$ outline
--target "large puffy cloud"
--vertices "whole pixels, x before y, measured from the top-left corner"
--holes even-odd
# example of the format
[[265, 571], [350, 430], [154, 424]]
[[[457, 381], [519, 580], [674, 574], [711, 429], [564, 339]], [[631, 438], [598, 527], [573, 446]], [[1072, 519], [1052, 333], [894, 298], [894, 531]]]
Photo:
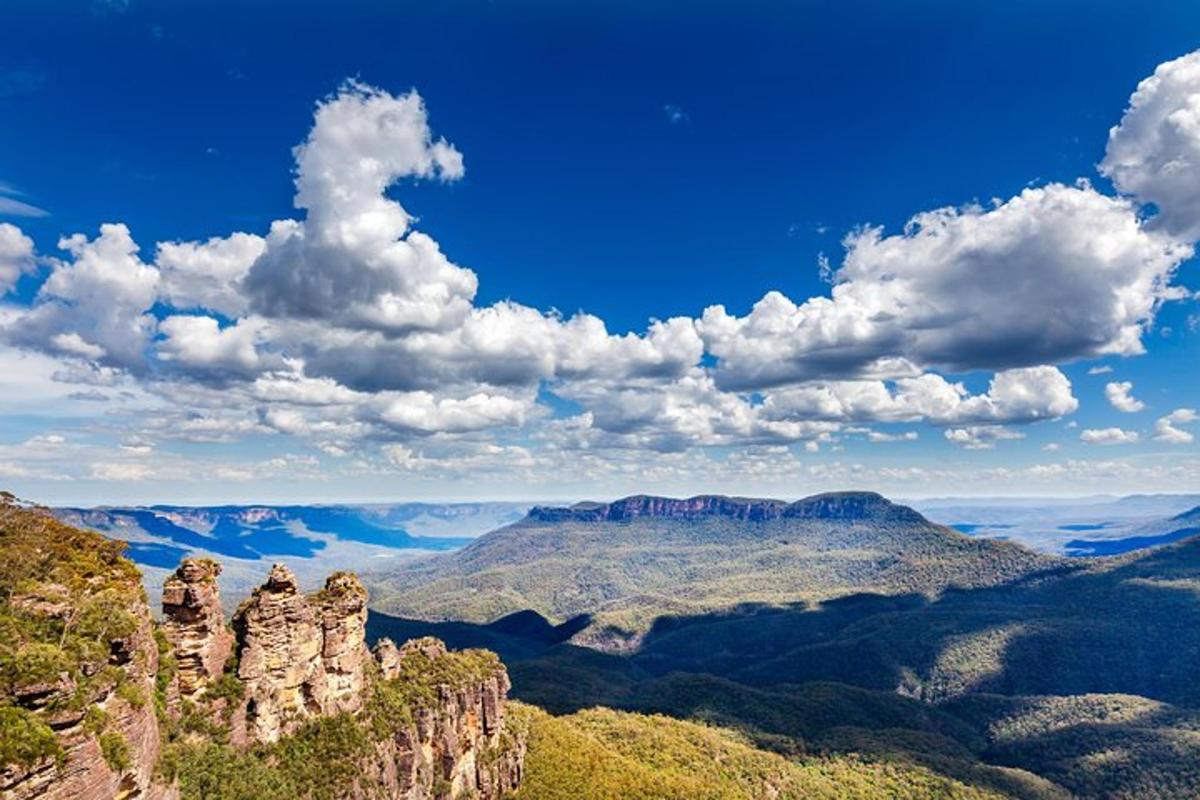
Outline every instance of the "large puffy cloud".
[[892, 389], [884, 381], [838, 381], [806, 384], [796, 388], [772, 391], [764, 403], [766, 414], [776, 418], [810, 418], [858, 422], [882, 421], [897, 422], [924, 420], [937, 424], [994, 423], [1025, 423], [1062, 417], [1077, 410], [1078, 402], [1065, 375], [1055, 367], [1040, 366], [999, 372], [992, 378], [987, 392], [972, 396], [961, 383], [951, 383], [940, 375], [930, 374], [896, 380]]
[[1154, 204], [1158, 212], [1151, 224], [1184, 240], [1200, 240], [1200, 52], [1193, 53], [1159, 65], [1153, 74], [1139, 84], [1120, 123], [1111, 129], [1105, 157], [1100, 166], [1101, 172], [1110, 177], [1119, 191], [1134, 195], [1144, 202]]
[[106, 365], [125, 369], [136, 374], [146, 371], [146, 351], [154, 329], [154, 319], [148, 312], [157, 298], [159, 271], [138, 259], [139, 248], [124, 224], [104, 224], [95, 240], [78, 233], [60, 240], [59, 247], [73, 256], [71, 261], [58, 261], [39, 291], [33, 307], [1, 332], [15, 343], [83, 358]]
[[18, 228], [10, 223], [0, 223], [0, 298], [14, 287], [22, 274], [30, 271], [35, 267], [33, 241]]
[[217, 318], [202, 315], [172, 315], [162, 321], [158, 327], [164, 338], [158, 346], [159, 359], [176, 363], [197, 378], [210, 373], [221, 376], [257, 377], [269, 359], [259, 354], [258, 345], [263, 339], [265, 327], [263, 321], [253, 317], [240, 320], [235, 324], [222, 328]]
[[441, 329], [458, 324], [469, 312], [478, 283], [474, 272], [450, 263], [430, 236], [409, 229], [412, 218], [400, 204], [384, 195], [388, 186], [403, 177], [440, 177], [449, 181], [463, 176], [463, 156], [443, 139], [434, 142], [423, 101], [415, 91], [398, 97], [353, 81], [318, 106], [309, 138], [297, 148], [296, 206], [308, 212], [303, 223], [277, 223], [268, 238], [266, 252], [250, 269], [245, 282], [254, 310], [268, 316], [329, 320], [349, 327], [375, 329], [389, 333]]
[[867, 228], [846, 239], [847, 252], [830, 297], [816, 297], [798, 305], [778, 293], [769, 293], [744, 317], [731, 316], [722, 305], [706, 309], [699, 327], [708, 350], [720, 359], [716, 375], [723, 388], [757, 389], [828, 376], [901, 375], [926, 366], [963, 370], [1023, 367], [1113, 353], [1126, 355], [1142, 352], [1141, 335], [1160, 303], [1178, 294], [1168, 286], [1175, 267], [1192, 253], [1190, 245], [1144, 229], [1133, 201], [1103, 195], [1086, 184], [1034, 187], [995, 207], [944, 208], [915, 215], [901, 235], [885, 236], [879, 228]]
[[304, 351], [309, 371], [366, 391], [427, 389], [467, 383], [482, 383], [494, 386], [518, 386], [555, 378], [578, 379], [597, 377], [675, 377], [699, 361], [704, 349], [691, 320], [684, 318], [652, 323], [645, 335], [611, 335], [600, 318], [580, 313], [567, 320], [515, 303], [506, 302], [472, 310], [459, 326], [449, 330], [415, 332], [403, 337], [388, 337], [380, 332], [343, 329], [330, 331], [312, 323], [291, 323], [278, 334]]

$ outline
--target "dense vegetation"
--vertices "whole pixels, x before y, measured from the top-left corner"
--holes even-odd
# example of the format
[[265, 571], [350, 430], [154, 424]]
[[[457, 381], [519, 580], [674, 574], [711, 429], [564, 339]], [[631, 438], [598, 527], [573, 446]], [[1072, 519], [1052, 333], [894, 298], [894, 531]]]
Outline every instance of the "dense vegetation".
[[524, 784], [514, 800], [733, 800], [833, 798], [886, 798], [893, 800], [928, 798], [980, 798], [1001, 796], [936, 775], [926, 769], [893, 762], [864, 760], [854, 757], [806, 757], [795, 760], [758, 750], [732, 732], [658, 715], [650, 716], [597, 708], [555, 718], [528, 705], [513, 712], [527, 717], [530, 732]]
[[92, 705], [96, 698], [112, 692], [136, 706], [144, 699], [114, 655], [127, 649], [122, 644], [140, 625], [135, 611], [145, 599], [138, 570], [122, 556], [123, 544], [60, 523], [43, 510], [24, 506], [7, 493], [0, 493], [0, 761], [28, 768], [49, 758], [62, 759], [62, 749], [46, 720], [88, 712], [83, 724], [98, 737], [108, 763], [118, 765], [127, 757], [127, 745], [119, 732], [109, 729], [107, 714]]

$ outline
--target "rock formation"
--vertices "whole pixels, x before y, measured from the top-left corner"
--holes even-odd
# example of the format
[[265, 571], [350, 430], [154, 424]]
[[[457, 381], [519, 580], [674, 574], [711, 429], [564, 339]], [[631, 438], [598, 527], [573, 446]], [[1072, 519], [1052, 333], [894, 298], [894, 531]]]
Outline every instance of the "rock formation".
[[190, 699], [203, 692], [207, 685], [220, 677], [232, 651], [233, 640], [222, 611], [216, 579], [222, 570], [220, 564], [209, 559], [188, 558], [184, 560], [174, 574], [164, 582], [162, 604], [163, 617], [162, 630], [172, 648], [177, 664], [177, 688], [180, 695]]
[[[371, 778], [384, 786], [386, 796], [415, 800], [425, 797], [421, 787], [442, 787], [435, 797], [491, 799], [516, 789], [520, 782], [526, 743], [505, 730], [505, 704], [510, 682], [502, 666], [491, 674], [453, 686], [438, 687], [436, 704], [420, 710], [411, 724], [378, 747], [384, 769], [375, 772]], [[444, 642], [428, 637], [408, 642], [398, 649], [388, 638], [378, 642], [375, 653], [384, 680], [403, 679], [403, 662], [414, 659], [413, 669], [427, 668], [448, 655]]]
[[371, 657], [365, 643], [366, 591], [355, 575], [340, 572], [328, 578], [324, 590], [309, 598], [299, 592], [295, 576], [283, 565], [274, 565], [266, 583], [235, 612], [234, 625], [237, 636], [238, 676], [245, 685], [244, 731], [235, 731], [235, 735], [265, 744], [291, 732], [313, 717], [358, 711], [362, 707], [367, 681], [366, 666]]
[[321, 629], [316, 612], [300, 592], [294, 575], [283, 565], [274, 565], [266, 583], [238, 608], [232, 621], [237, 635], [238, 668], [237, 675], [245, 685], [245, 722], [247, 738], [260, 742], [272, 742], [296, 729], [307, 719], [323, 713], [324, 678], [320, 658], [322, 647]]
[[[400, 646], [382, 640], [373, 655], [365, 643], [366, 593], [355, 575], [335, 573], [315, 595], [303, 596], [290, 570], [276, 564], [264, 585], [238, 609], [231, 634], [221, 613], [216, 581], [221, 566], [207, 559], [186, 559], [164, 585], [161, 636], [157, 638], [136, 568], [120, 555], [122, 545], [68, 526], [0, 494], [0, 564], [23, 570], [19, 579], [0, 573], [0, 585], [23, 587], [0, 597], [0, 611], [7, 620], [47, 633], [40, 641], [0, 641], [0, 652], [10, 664], [29, 664], [28, 674], [0, 676], [0, 752], [13, 760], [0, 765], [0, 796], [7, 800], [173, 800], [189, 785], [188, 755], [224, 747], [227, 758], [200, 762], [206, 782], [234, 781], [243, 767], [233, 749], [268, 771], [286, 769], [270, 754], [303, 727], [310, 738], [323, 736], [322, 717], [353, 747], [340, 766], [345, 779], [322, 790], [322, 796], [356, 800], [367, 796], [401, 800], [497, 800], [520, 782], [525, 742], [504, 724], [508, 675], [494, 654], [483, 651], [448, 652], [438, 639], [422, 639]], [[307, 784], [300, 782], [291, 794], [304, 798]], [[47, 542], [59, 560], [47, 558]], [[234, 659], [237, 673], [224, 674]]]

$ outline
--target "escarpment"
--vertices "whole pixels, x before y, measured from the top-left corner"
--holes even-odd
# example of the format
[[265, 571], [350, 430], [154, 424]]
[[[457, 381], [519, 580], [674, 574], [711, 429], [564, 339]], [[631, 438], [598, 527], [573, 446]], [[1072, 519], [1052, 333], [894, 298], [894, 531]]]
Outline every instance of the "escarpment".
[[391, 798], [395, 800], [496, 800], [519, 785], [525, 738], [505, 721], [508, 674], [495, 655], [486, 651], [449, 652], [439, 640], [423, 639], [398, 646], [384, 639], [372, 653], [366, 643], [367, 593], [354, 575], [338, 572], [316, 593], [304, 595], [291, 572], [279, 564], [226, 625], [217, 585], [220, 565], [208, 559], [186, 559], [164, 585], [162, 623], [152, 621], [136, 567], [121, 556], [122, 545], [59, 523], [47, 515], [0, 496], [0, 796], [16, 800], [228, 798]]
[[12, 496], [0, 492], [0, 797], [15, 800], [75, 800], [79, 798], [169, 798], [171, 790], [152, 781], [161, 740], [153, 701], [159, 658], [154, 629], [136, 568], [121, 556], [122, 544], [58, 523], [45, 510], [23, 505]]
[[872, 492], [834, 492], [811, 496], [791, 503], [778, 500], [731, 497], [719, 495], [700, 495], [684, 499], [637, 495], [606, 503], [583, 502], [569, 507], [536, 506], [528, 512], [529, 519], [545, 522], [583, 522], [626, 521], [640, 518], [693, 519], [700, 517], [725, 517], [738, 520], [755, 521], [786, 519], [855, 520], [883, 520], [913, 522], [926, 522], [921, 515], [907, 507], [892, 503], [880, 495]]

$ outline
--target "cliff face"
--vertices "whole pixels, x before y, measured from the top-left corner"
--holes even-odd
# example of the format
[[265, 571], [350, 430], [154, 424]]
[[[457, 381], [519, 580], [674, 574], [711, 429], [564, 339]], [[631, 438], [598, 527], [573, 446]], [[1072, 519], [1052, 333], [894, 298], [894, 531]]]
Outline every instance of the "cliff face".
[[206, 685], [220, 676], [232, 651], [233, 638], [226, 625], [220, 602], [216, 580], [221, 571], [220, 563], [206, 559], [187, 559], [164, 584], [162, 604], [163, 617], [162, 630], [172, 649], [177, 665], [177, 688], [180, 695], [189, 699], [204, 691]]
[[77, 800], [81, 798], [166, 798], [173, 794], [169, 788], [154, 785], [152, 779], [161, 741], [153, 701], [158, 661], [154, 630], [136, 569], [120, 556], [121, 545], [56, 522], [41, 510], [23, 507], [10, 496], [0, 495], [0, 597], [8, 597], [0, 606], [0, 751], [6, 757], [0, 767], [0, 796], [14, 800]]
[[299, 593], [295, 577], [285, 566], [275, 565], [266, 583], [238, 609], [233, 622], [237, 634], [238, 676], [245, 685], [244, 730], [235, 730], [235, 737], [267, 744], [293, 732], [311, 718], [358, 711], [363, 705], [367, 677], [366, 668], [370, 655], [365, 644], [366, 592], [356, 577], [342, 573], [328, 579], [325, 589], [310, 599]]
[[[399, 647], [389, 640], [381, 640], [372, 653], [365, 643], [366, 593], [356, 576], [340, 572], [330, 577], [321, 591], [307, 597], [299, 591], [295, 577], [283, 565], [274, 566], [265, 584], [240, 606], [233, 619], [233, 654], [240, 700], [213, 696], [211, 689], [222, 673], [217, 669], [191, 670], [198, 679], [190, 695], [208, 722], [222, 728], [231, 744], [242, 749], [252, 744], [287, 747], [291, 736], [304, 735], [316, 721], [353, 716], [368, 734], [361, 747], [343, 756], [353, 769], [338, 792], [343, 798], [381, 797], [405, 800], [468, 798], [494, 800], [519, 785], [525, 743], [506, 729], [504, 711], [509, 683], [506, 670], [491, 653], [452, 653], [437, 639], [416, 640]], [[221, 628], [191, 626], [188, 653], [219, 654], [226, 635]], [[170, 581], [164, 591], [164, 609], [171, 625], [178, 616], [178, 590]], [[185, 582], [188, 575], [208, 576], [185, 562], [173, 579]], [[215, 591], [202, 595], [204, 608], [220, 608]], [[215, 656], [194, 659], [194, 664], [225, 662]], [[185, 616], [188, 620], [207, 616], [194, 607]], [[199, 599], [199, 592], [187, 591], [184, 596]], [[179, 746], [186, 752], [186, 735]]]
[[583, 503], [568, 507], [535, 507], [528, 513], [531, 519], [550, 522], [567, 521], [620, 521], [644, 517], [688, 519], [704, 516], [721, 516], [741, 520], [759, 521], [790, 518], [851, 520], [884, 518], [896, 521], [925, 521], [921, 515], [909, 508], [892, 503], [876, 493], [866, 492], [841, 492], [816, 495], [791, 503], [777, 500], [740, 498], [717, 495], [702, 495], [684, 499], [639, 495], [607, 503]]
[[485, 651], [449, 652], [439, 640], [420, 640], [399, 646], [384, 640], [372, 654], [365, 643], [366, 593], [355, 575], [334, 574], [320, 592], [305, 597], [286, 567], [273, 567], [265, 584], [237, 610], [232, 631], [224, 622], [216, 580], [221, 566], [209, 560], [186, 560], [164, 586], [162, 627], [152, 622], [136, 568], [120, 555], [122, 544], [69, 527], [0, 493], [0, 796], [8, 800], [168, 800], [209, 797], [213, 787], [237, 787], [220, 796], [291, 799], [311, 796], [403, 800], [496, 800], [519, 784], [525, 743], [505, 722], [508, 674], [495, 656]]
[[[524, 741], [505, 730], [505, 703], [510, 685], [507, 672], [501, 667], [437, 688], [436, 703], [420, 710], [407, 726], [379, 745], [380, 762], [385, 768], [377, 775], [391, 797], [423, 798], [422, 787], [440, 787], [433, 797], [462, 797], [497, 798], [519, 786], [525, 751]], [[429, 637], [408, 642], [398, 649], [388, 638], [377, 643], [375, 655], [384, 680], [404, 682], [408, 675], [433, 668], [450, 657], [442, 641]]]

